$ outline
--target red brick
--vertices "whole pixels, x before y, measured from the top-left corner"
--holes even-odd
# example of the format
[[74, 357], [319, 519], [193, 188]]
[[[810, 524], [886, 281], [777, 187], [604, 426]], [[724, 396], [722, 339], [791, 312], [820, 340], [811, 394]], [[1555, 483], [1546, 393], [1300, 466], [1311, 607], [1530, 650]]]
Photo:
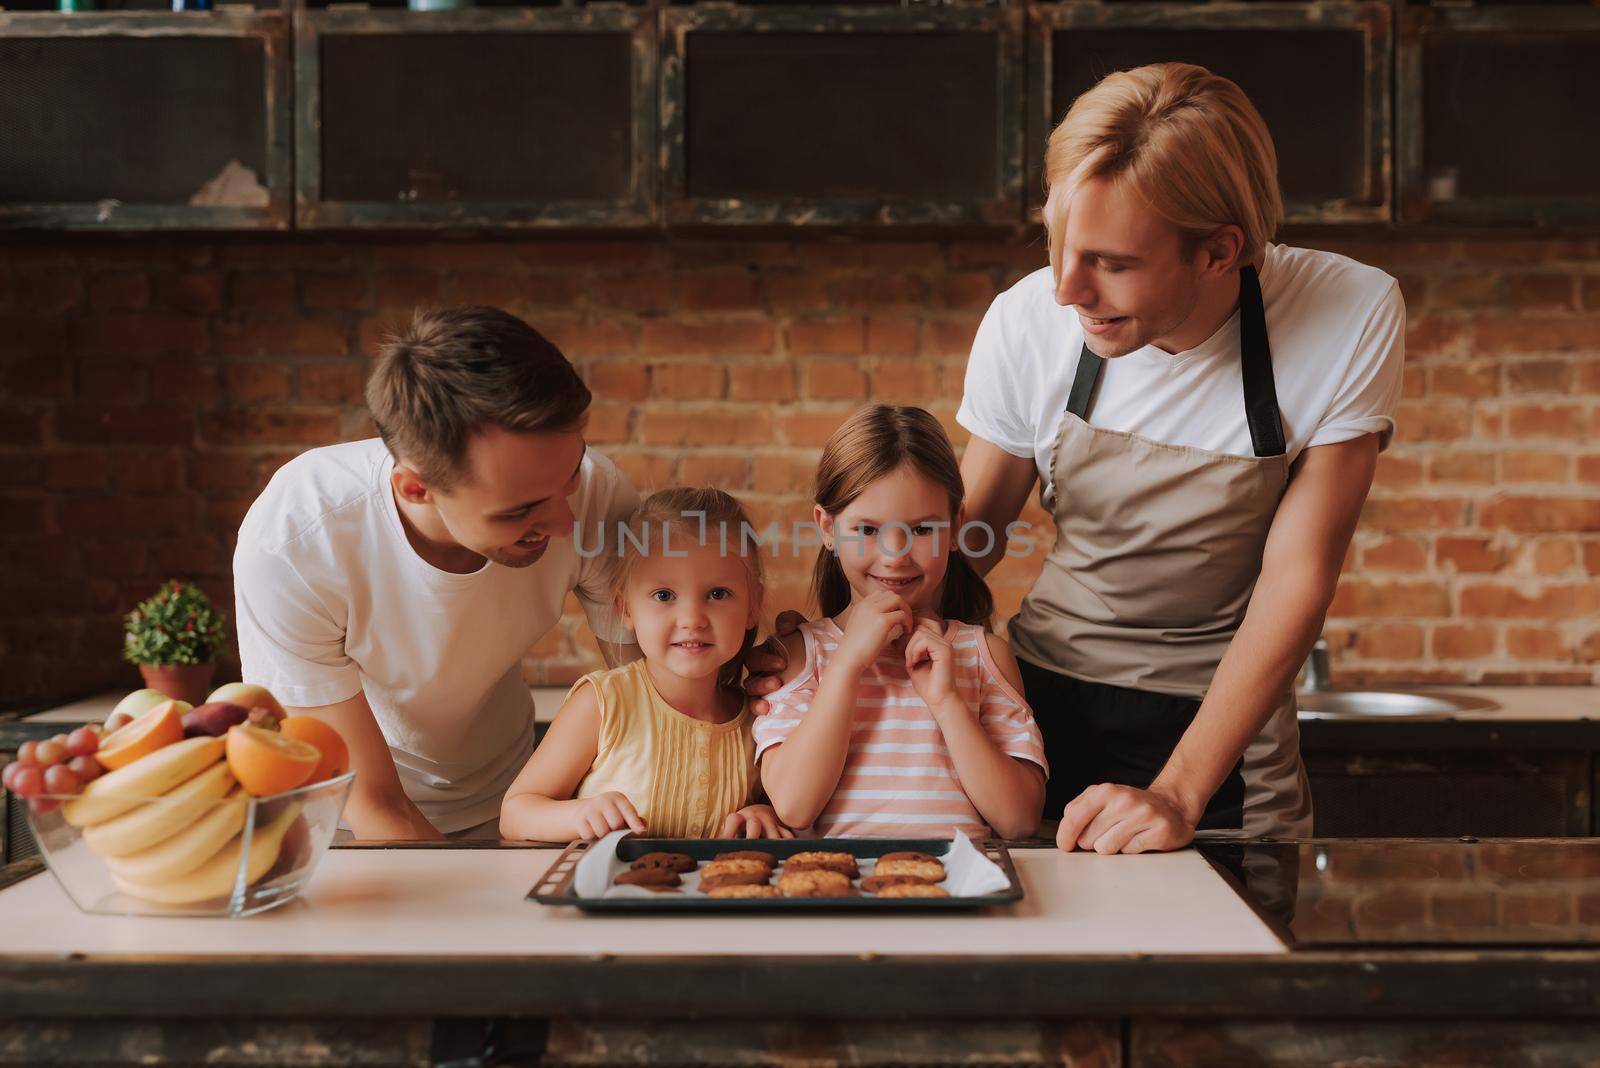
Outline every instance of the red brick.
[[1427, 549], [1425, 544], [1417, 538], [1399, 536], [1386, 538], [1360, 549], [1360, 565], [1363, 570], [1422, 572], [1427, 568]]
[[936, 280], [933, 298], [933, 307], [955, 310], [986, 309], [992, 303], [997, 291], [991, 277], [986, 271], [953, 272]]
[[1585, 572], [1590, 575], [1600, 575], [1600, 539], [1593, 539], [1587, 538], [1581, 540], [1580, 545]]
[[[1428, 369], [1429, 395], [1436, 397], [1482, 398], [1496, 396], [1500, 390], [1498, 361], [1481, 360], [1464, 363], [1443, 363], [1430, 365]], [[1408, 406], [1402, 405], [1401, 423], [1406, 422], [1408, 409], [1413, 411], [1422, 406]]]
[[730, 411], [724, 406], [709, 410], [646, 410], [640, 413], [637, 440], [645, 444], [662, 445], [759, 445], [772, 443], [773, 437], [770, 417], [762, 410]]
[[57, 503], [63, 529], [92, 536], [104, 536], [114, 532], [122, 536], [141, 537], [187, 534], [195, 530], [195, 504], [187, 495], [126, 497], [93, 495], [81, 497], [65, 497]]
[[245, 405], [259, 403], [281, 403], [288, 400], [290, 393], [289, 368], [281, 364], [257, 362], [225, 365], [222, 371], [223, 390], [227, 400], [237, 405]]
[[964, 241], [951, 244], [948, 249], [948, 260], [955, 267], [976, 266], [1014, 267], [1031, 271], [1045, 266], [1047, 262], [1047, 251], [1042, 240], [1027, 239], [1003, 243]]
[[597, 308], [643, 315], [663, 315], [672, 309], [672, 281], [666, 276], [635, 277], [629, 276], [591, 279], [584, 288], [584, 294], [588, 302]]
[[105, 454], [101, 452], [70, 452], [49, 454], [42, 458], [42, 483], [45, 488], [64, 490], [95, 489], [103, 488], [108, 484], [109, 470]]
[[15, 445], [36, 445], [42, 440], [43, 426], [42, 416], [38, 412], [6, 404], [0, 404], [0, 444]]
[[1600, 275], [1591, 275], [1584, 278], [1582, 282], [1582, 302], [1585, 309], [1591, 311], [1600, 311]]
[[794, 400], [797, 395], [794, 362], [785, 360], [777, 363], [763, 362], [737, 363], [728, 365], [729, 381], [729, 398], [735, 401], [749, 401], [775, 404]]
[[203, 535], [178, 539], [161, 539], [150, 544], [149, 567], [160, 575], [181, 574], [198, 579], [223, 579], [231, 576], [230, 555], [217, 536], [207, 537]]
[[637, 323], [619, 320], [613, 316], [595, 321], [564, 323], [558, 331], [555, 323], [541, 318], [536, 328], [560, 347], [569, 358], [585, 358], [603, 355], [634, 355], [639, 348], [640, 328]]
[[921, 352], [925, 355], [936, 356], [955, 356], [966, 357], [969, 353], [977, 331], [978, 319], [965, 320], [930, 320], [923, 323]]
[[339, 439], [339, 423], [337, 411], [324, 408], [308, 409], [275, 409], [229, 409], [208, 413], [202, 419], [202, 431], [207, 444], [217, 446], [260, 445], [295, 445], [314, 446], [332, 443]]
[[923, 359], [879, 359], [872, 372], [871, 391], [873, 399], [895, 403], [921, 406], [927, 404], [939, 393], [940, 366]]
[[[510, 247], [519, 260], [535, 271], [545, 270], [560, 274], [573, 267], [586, 267], [599, 271], [640, 270], [662, 263], [666, 249], [663, 241], [633, 240], [542, 240], [521, 242]], [[462, 266], [454, 263], [448, 266]]]
[[89, 307], [96, 311], [136, 310], [148, 307], [151, 295], [151, 284], [148, 276], [142, 272], [130, 271], [118, 271], [97, 275], [91, 282], [89, 290]]
[[1491, 656], [1495, 650], [1495, 637], [1493, 627], [1482, 624], [1442, 624], [1431, 627], [1431, 657], [1447, 660], [1473, 660]]
[[1600, 349], [1600, 317], [1592, 317], [1564, 319], [1530, 319], [1519, 317], [1507, 319], [1480, 319], [1473, 323], [1473, 348], [1483, 354], [1551, 353], [1595, 351]]
[[1508, 406], [1506, 410], [1508, 435], [1518, 438], [1553, 438], [1576, 439], [1586, 437], [1586, 410], [1584, 405], [1579, 403], [1559, 404], [1518, 404]]
[[739, 454], [728, 454], [696, 452], [684, 456], [679, 463], [679, 477], [683, 484], [693, 486], [709, 485], [736, 492], [748, 489], [750, 481], [746, 456]]
[[373, 277], [373, 304], [377, 307], [392, 308], [426, 306], [441, 302], [439, 296], [441, 282], [437, 273], [426, 271], [397, 269], [393, 270], [378, 270]]
[[151, 367], [150, 394], [153, 399], [169, 403], [190, 402], [196, 404], [209, 404], [221, 394], [217, 369], [212, 366], [203, 366], [190, 361], [157, 363]]
[[1547, 531], [1600, 532], [1600, 500], [1580, 498], [1513, 496], [1500, 498], [1482, 507], [1480, 521], [1485, 527], [1499, 527], [1519, 531]]
[[146, 368], [137, 364], [105, 358], [97, 358], [78, 362], [76, 369], [76, 397], [85, 401], [109, 401], [123, 403], [137, 403], [145, 398], [149, 374]]
[[113, 484], [120, 492], [145, 494], [170, 493], [179, 489], [182, 482], [182, 456], [170, 449], [120, 449], [113, 454], [111, 463]]
[[227, 306], [237, 314], [256, 315], [271, 311], [290, 311], [296, 307], [297, 294], [294, 274], [286, 269], [255, 272], [235, 272], [229, 276], [226, 297]]
[[920, 270], [937, 267], [944, 261], [944, 249], [939, 243], [927, 241], [888, 240], [863, 242], [862, 247], [865, 265], [870, 268], [885, 268], [895, 270], [913, 269]]
[[218, 352], [225, 356], [288, 356], [327, 357], [344, 356], [350, 353], [349, 330], [340, 323], [328, 320], [275, 318], [225, 321], [218, 323]]
[[1469, 332], [1468, 325], [1461, 320], [1436, 316], [1425, 316], [1408, 321], [1406, 337], [1406, 352], [1408, 358], [1458, 355], [1466, 351]]
[[1569, 658], [1571, 649], [1559, 630], [1547, 627], [1510, 626], [1506, 632], [1507, 653], [1512, 657], [1519, 660], [1549, 661]]
[[1464, 585], [1460, 591], [1460, 615], [1464, 617], [1484, 617], [1500, 619], [1551, 619], [1572, 617], [1578, 602], [1579, 587], [1568, 585], [1547, 585], [1535, 592], [1516, 586], [1497, 584]]
[[[526, 278], [493, 271], [461, 271], [448, 274], [443, 278], [440, 293], [442, 303], [450, 306], [479, 305], [497, 307], [527, 319], [537, 307], [536, 291], [530, 288]], [[552, 284], [540, 288], [539, 292], [559, 291], [563, 282], [573, 286], [565, 298], [545, 302], [544, 307], [566, 308], [577, 301], [575, 279], [550, 279]]]
[[1435, 540], [1435, 553], [1438, 563], [1442, 568], [1448, 566], [1458, 573], [1491, 573], [1499, 570], [1506, 564], [1506, 553], [1496, 546], [1492, 539], [1485, 537], [1458, 537], [1442, 536]]
[[771, 353], [774, 343], [773, 324], [764, 320], [729, 319], [688, 322], [673, 320], [651, 320], [643, 324], [641, 339], [642, 350], [646, 355], [657, 356], [669, 355], [680, 356], [749, 355]]
[[1507, 283], [1511, 305], [1520, 310], [1575, 310], [1577, 305], [1577, 276], [1570, 274], [1547, 274], [1519, 273], [1508, 276]]
[[1472, 434], [1471, 409], [1465, 402], [1449, 400], [1444, 401], [1429, 400], [1425, 401], [1402, 401], [1398, 407], [1395, 441], [1403, 443], [1453, 441]]
[[701, 401], [715, 401], [723, 399], [726, 394], [726, 372], [721, 364], [706, 362], [678, 362], [652, 364], [652, 396], [664, 400]]
[[795, 320], [785, 328], [785, 344], [789, 354], [798, 356], [821, 355], [854, 355], [863, 353], [865, 348], [865, 320], [858, 316]]
[[1577, 477], [1580, 482], [1588, 484], [1600, 484], [1600, 454], [1587, 454], [1578, 456], [1576, 460]]
[[189, 314], [203, 314], [215, 311], [221, 307], [223, 287], [223, 275], [215, 270], [197, 271], [160, 271], [154, 275], [154, 297], [156, 305], [164, 309]]
[[930, 289], [927, 281], [913, 274], [872, 274], [851, 278], [834, 288], [834, 302], [837, 307], [870, 310], [898, 308], [926, 309], [930, 303]]
[[1515, 239], [1499, 237], [1482, 237], [1463, 242], [1460, 252], [1464, 258], [1494, 264], [1540, 264], [1592, 259], [1595, 254], [1595, 242], [1580, 239], [1541, 238], [1535, 239]]
[[130, 406], [78, 403], [61, 406], [56, 415], [56, 431], [62, 441], [115, 446], [140, 445], [180, 445], [192, 443], [194, 436], [194, 416], [190, 407], [149, 404]]
[[[146, 543], [125, 541], [115, 536], [103, 541], [91, 541], [83, 544], [79, 566], [88, 577], [99, 579], [129, 580], [140, 578], [146, 575], [148, 553]], [[101, 648], [117, 648], [114, 642]], [[120, 634], [120, 623], [113, 629]]]
[[[529, 248], [516, 243], [501, 241], [438, 240], [402, 244], [372, 246], [373, 262], [385, 267], [394, 266], [441, 270], [485, 270], [496, 269], [506, 272], [523, 272], [526, 268]], [[294, 265], [313, 268], [330, 266], [318, 260], [308, 259]]]
[[654, 450], [617, 449], [608, 451], [607, 455], [641, 494], [676, 483], [673, 458]]
[[1496, 457], [1494, 453], [1453, 450], [1429, 455], [1426, 465], [1428, 481], [1439, 483], [1493, 484], [1496, 480]]
[[860, 400], [865, 398], [867, 389], [867, 378], [855, 360], [822, 358], [807, 361], [801, 368], [802, 390], [806, 397], [815, 400]]
[[58, 354], [45, 357], [20, 359], [0, 366], [0, 385], [5, 395], [14, 399], [64, 400], [70, 397], [73, 391], [72, 365], [62, 360]]
[[1500, 926], [1505, 928], [1552, 927], [1564, 927], [1570, 923], [1572, 914], [1572, 903], [1566, 890], [1558, 887], [1544, 892], [1529, 891], [1507, 893], [1500, 897]]
[[1372, 624], [1363, 626], [1358, 631], [1355, 643], [1355, 651], [1364, 658], [1382, 660], [1406, 660], [1420, 658], [1423, 654], [1423, 629], [1413, 624]]
[[819, 447], [824, 445], [853, 409], [848, 405], [838, 409], [821, 411], [811, 410], [782, 413], [778, 421], [782, 431], [784, 441], [789, 445]]
[[755, 272], [748, 270], [682, 275], [676, 281], [676, 302], [679, 307], [692, 311], [732, 311], [755, 310], [760, 306], [759, 279]]
[[1475, 310], [1503, 303], [1503, 288], [1497, 275], [1482, 270], [1467, 274], [1434, 276], [1430, 281], [1428, 293], [1433, 307]]
[[254, 484], [254, 459], [250, 454], [209, 450], [188, 456], [186, 460], [188, 486], [207, 494], [237, 493], [251, 489]]
[[939, 394], [943, 398], [958, 399], [964, 396], [964, 383], [966, 368], [966, 360], [951, 360], [941, 367]]
[[1428, 368], [1423, 365], [1407, 363], [1402, 370], [1401, 398], [1409, 400], [1421, 398], [1427, 395]]
[[309, 309], [358, 310], [371, 306], [371, 289], [366, 274], [356, 270], [335, 271], [298, 271], [299, 291], [302, 304]]
[[831, 306], [831, 278], [824, 273], [796, 271], [767, 271], [760, 279], [761, 298], [768, 306], [781, 311], [806, 311], [823, 309]]
[[312, 404], [364, 404], [365, 366], [358, 362], [344, 363], [304, 365], [298, 368], [295, 375], [296, 382], [295, 395], [300, 402]]
[[1596, 685], [1595, 673], [1586, 669], [1537, 670], [1538, 669], [1513, 671], [1485, 670], [1475, 682], [1485, 686], [1555, 686]]
[[813, 491], [816, 461], [814, 456], [799, 457], [788, 453], [762, 453], [755, 456], [752, 462], [751, 481], [750, 488], [756, 492], [774, 495], [808, 495]]
[[1414, 487], [1423, 480], [1424, 463], [1420, 458], [1388, 452], [1379, 455], [1374, 482], [1374, 486], [1380, 490], [1398, 490]]
[[1502, 454], [1500, 458], [1500, 483], [1505, 484], [1528, 483], [1565, 483], [1572, 458], [1565, 454], [1545, 451], [1514, 451]]
[[1441, 617], [1450, 615], [1449, 595], [1443, 583], [1428, 581], [1402, 581], [1379, 583], [1360, 580], [1342, 580], [1327, 614], [1331, 617]]
[[83, 282], [76, 269], [46, 269], [18, 270], [14, 274], [10, 289], [11, 301], [18, 310], [40, 316], [53, 315], [76, 309], [83, 301]]
[[1460, 498], [1432, 498], [1419, 497], [1410, 499], [1371, 498], [1367, 501], [1362, 513], [1362, 521], [1368, 530], [1409, 531], [1459, 527], [1462, 523], [1465, 512], [1465, 501]]
[[865, 353], [881, 356], [910, 356], [917, 353], [919, 326], [914, 318], [871, 315], [867, 319]]
[[210, 345], [206, 319], [156, 312], [120, 312], [88, 316], [74, 324], [72, 331], [72, 346], [81, 351], [101, 352], [119, 355], [198, 355], [207, 351]]

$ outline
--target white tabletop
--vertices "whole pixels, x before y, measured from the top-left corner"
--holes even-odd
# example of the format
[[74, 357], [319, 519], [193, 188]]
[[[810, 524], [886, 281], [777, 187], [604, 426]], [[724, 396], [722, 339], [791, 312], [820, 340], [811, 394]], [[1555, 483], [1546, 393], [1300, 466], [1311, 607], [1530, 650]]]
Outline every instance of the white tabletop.
[[859, 914], [594, 914], [528, 902], [524, 896], [559, 853], [526, 849], [361, 849], [330, 850], [303, 898], [270, 912], [242, 920], [115, 917], [80, 914], [47, 872], [0, 891], [0, 952], [8, 954], [83, 955], [539, 956], [750, 955], [851, 956], [867, 953], [903, 955], [1222, 954], [1279, 954], [1288, 950], [1196, 852], [1110, 857], [1045, 849], [1019, 850], [1012, 855], [1028, 896], [1015, 906], [975, 911]]

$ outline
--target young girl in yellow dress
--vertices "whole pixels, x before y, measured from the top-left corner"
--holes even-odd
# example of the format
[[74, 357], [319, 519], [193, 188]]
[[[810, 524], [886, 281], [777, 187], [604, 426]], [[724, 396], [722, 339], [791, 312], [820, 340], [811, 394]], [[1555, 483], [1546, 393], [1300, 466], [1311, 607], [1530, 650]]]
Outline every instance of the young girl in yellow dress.
[[654, 837], [791, 837], [767, 804], [758, 804], [751, 711], [738, 681], [742, 663], [757, 634], [762, 595], [759, 545], [746, 546], [747, 515], [735, 499], [720, 490], [678, 488], [653, 493], [630, 518], [626, 534], [608, 531], [603, 550], [617, 555], [614, 591], [623, 620], [634, 630], [644, 658], [616, 668], [590, 673], [573, 686], [546, 735], [504, 797], [500, 820], [502, 836], [546, 841], [593, 839], [622, 828]]

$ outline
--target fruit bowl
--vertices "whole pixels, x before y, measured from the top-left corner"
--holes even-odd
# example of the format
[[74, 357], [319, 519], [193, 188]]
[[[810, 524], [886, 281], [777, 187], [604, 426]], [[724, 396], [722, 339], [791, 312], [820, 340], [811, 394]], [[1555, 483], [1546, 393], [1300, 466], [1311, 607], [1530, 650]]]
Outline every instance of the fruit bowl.
[[353, 772], [269, 796], [254, 797], [234, 788], [226, 774], [213, 771], [214, 784], [203, 774], [193, 776], [182, 787], [156, 795], [117, 794], [39, 795], [36, 804], [20, 805], [49, 870], [82, 912], [114, 915], [242, 917], [292, 901], [308, 883], [334, 835], [354, 777]]

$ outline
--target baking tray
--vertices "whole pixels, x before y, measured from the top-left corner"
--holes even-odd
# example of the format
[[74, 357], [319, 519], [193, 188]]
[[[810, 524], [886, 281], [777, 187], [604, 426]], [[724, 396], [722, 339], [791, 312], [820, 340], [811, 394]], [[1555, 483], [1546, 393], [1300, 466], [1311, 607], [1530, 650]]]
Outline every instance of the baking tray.
[[[528, 893], [527, 899], [543, 905], [572, 906], [588, 911], [620, 912], [707, 911], [855, 911], [957, 909], [1010, 904], [1023, 899], [1025, 893], [1005, 843], [994, 839], [977, 839], [971, 845], [1001, 868], [1009, 883], [1004, 889], [980, 896], [936, 898], [880, 898], [872, 895], [838, 898], [788, 898], [726, 899], [697, 895], [654, 894], [648, 897], [580, 897], [572, 890], [576, 865], [594, 843], [577, 841], [567, 847]], [[623, 837], [618, 843], [617, 856], [627, 862], [654, 851], [685, 853], [703, 864], [721, 852], [757, 849], [771, 853], [781, 862], [794, 854], [809, 851], [848, 852], [859, 860], [875, 859], [889, 852], [916, 851], [942, 858], [953, 845], [949, 839], [832, 838], [802, 839], [673, 839]]]

